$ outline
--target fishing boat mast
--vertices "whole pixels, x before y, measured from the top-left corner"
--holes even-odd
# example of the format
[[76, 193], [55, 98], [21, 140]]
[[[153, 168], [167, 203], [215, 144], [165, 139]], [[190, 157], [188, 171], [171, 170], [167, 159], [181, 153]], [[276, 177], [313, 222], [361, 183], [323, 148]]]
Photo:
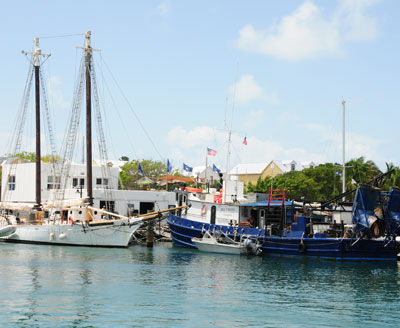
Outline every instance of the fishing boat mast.
[[345, 193], [345, 176], [346, 172], [345, 161], [345, 100], [343, 100], [342, 103], [342, 193]]
[[85, 55], [85, 61], [86, 71], [85, 75], [86, 81], [86, 149], [87, 183], [87, 194], [89, 205], [93, 207], [93, 194], [92, 171], [92, 133], [91, 110], [91, 59], [92, 55], [91, 40], [91, 31], [87, 31], [85, 35], [85, 49], [84, 47]]
[[36, 150], [35, 148], [36, 156], [36, 170], [35, 187], [36, 203], [35, 207], [39, 209], [42, 205], [41, 204], [41, 143], [40, 110], [40, 56], [48, 57], [51, 55], [42, 53], [39, 47], [39, 39], [37, 36], [34, 40], [34, 48], [32, 52], [22, 51], [23, 54], [31, 54], [33, 61], [35, 76], [35, 105], [36, 143]]

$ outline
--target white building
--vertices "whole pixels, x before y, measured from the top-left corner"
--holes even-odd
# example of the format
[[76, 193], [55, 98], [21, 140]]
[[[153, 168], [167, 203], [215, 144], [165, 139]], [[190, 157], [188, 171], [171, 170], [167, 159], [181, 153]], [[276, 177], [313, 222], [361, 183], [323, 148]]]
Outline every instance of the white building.
[[[175, 193], [163, 191], [145, 191], [117, 190], [118, 186], [119, 167], [107, 167], [109, 177], [104, 179], [101, 166], [93, 166], [93, 187], [94, 207], [103, 208], [106, 203], [106, 194], [111, 194], [112, 201], [109, 202], [116, 212], [123, 215], [142, 213], [170, 208], [175, 205]], [[35, 163], [6, 164], [2, 165], [1, 197], [1, 201], [6, 202], [12, 202], [35, 203]], [[87, 197], [87, 190], [86, 165], [82, 164], [72, 164], [70, 170], [64, 196], [65, 200]], [[41, 193], [42, 203], [54, 200], [56, 190], [60, 188], [60, 183], [59, 178], [54, 175], [53, 163], [41, 163]]]

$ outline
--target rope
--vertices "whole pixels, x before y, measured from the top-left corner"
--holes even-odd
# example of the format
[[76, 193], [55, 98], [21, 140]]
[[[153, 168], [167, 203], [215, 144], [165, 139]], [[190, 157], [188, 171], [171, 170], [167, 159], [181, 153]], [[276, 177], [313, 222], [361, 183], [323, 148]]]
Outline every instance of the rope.
[[145, 128], [138, 115], [135, 111], [133, 107], [126, 96], [123, 92], [122, 89], [116, 80], [106, 62], [102, 59], [104, 63], [105, 68], [106, 67], [110, 74], [114, 82], [118, 88], [122, 96], [128, 105], [129, 108], [135, 117], [140, 126], [160, 158], [162, 159], [164, 158], [160, 153], [158, 149]]
[[82, 33], [79, 33], [81, 34], [71, 34], [63, 35], [49, 36], [45, 36], [39, 37], [39, 39], [48, 38], [61, 38], [66, 37], [81, 36], [86, 34]]

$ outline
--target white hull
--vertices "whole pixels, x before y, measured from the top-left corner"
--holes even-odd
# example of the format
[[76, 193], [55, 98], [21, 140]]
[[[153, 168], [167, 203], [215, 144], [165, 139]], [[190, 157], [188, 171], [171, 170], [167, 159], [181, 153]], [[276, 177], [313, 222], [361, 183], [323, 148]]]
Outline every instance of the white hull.
[[92, 226], [85, 224], [78, 223], [74, 224], [54, 224], [32, 225], [16, 225], [14, 233], [5, 237], [0, 237], [0, 240], [6, 242], [43, 244], [60, 245], [83, 246], [114, 247], [128, 247], [134, 233], [141, 224], [133, 221], [129, 227], [128, 220], [118, 220], [108, 223], [105, 221], [105, 225], [98, 225]]
[[224, 244], [216, 242], [212, 239], [207, 240], [195, 238], [192, 239], [193, 242], [199, 250], [200, 251], [212, 253], [231, 254], [236, 255], [247, 254], [247, 252], [244, 246], [239, 244]]

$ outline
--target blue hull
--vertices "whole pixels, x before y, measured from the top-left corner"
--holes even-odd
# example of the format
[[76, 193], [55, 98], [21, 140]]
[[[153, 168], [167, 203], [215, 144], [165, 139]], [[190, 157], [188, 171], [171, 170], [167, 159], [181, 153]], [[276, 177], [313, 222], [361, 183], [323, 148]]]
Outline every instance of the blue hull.
[[386, 240], [368, 239], [326, 238], [304, 238], [302, 243], [301, 238], [283, 237], [264, 237], [264, 230], [251, 228], [238, 228], [202, 223], [171, 215], [167, 219], [174, 245], [180, 247], [195, 247], [191, 240], [193, 237], [200, 237], [202, 230], [217, 231], [221, 230], [226, 234], [232, 238], [236, 235], [238, 239], [242, 234], [251, 235], [253, 239], [257, 239], [262, 244], [262, 255], [300, 256], [336, 260], [373, 261], [397, 261], [398, 245], [394, 241], [390, 242]]

